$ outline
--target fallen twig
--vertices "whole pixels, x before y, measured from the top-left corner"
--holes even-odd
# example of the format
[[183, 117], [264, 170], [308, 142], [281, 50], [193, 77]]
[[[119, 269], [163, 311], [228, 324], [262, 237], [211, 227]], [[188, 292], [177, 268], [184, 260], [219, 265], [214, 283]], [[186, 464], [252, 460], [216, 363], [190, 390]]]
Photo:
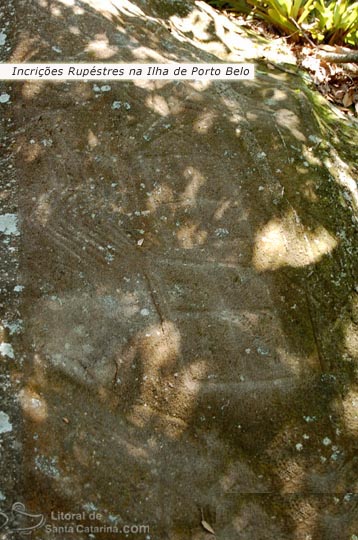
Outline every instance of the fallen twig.
[[341, 53], [325, 52], [317, 48], [315, 53], [317, 57], [327, 62], [336, 63], [336, 64], [341, 63], [354, 63], [358, 62], [358, 51], [354, 50], [347, 52]]

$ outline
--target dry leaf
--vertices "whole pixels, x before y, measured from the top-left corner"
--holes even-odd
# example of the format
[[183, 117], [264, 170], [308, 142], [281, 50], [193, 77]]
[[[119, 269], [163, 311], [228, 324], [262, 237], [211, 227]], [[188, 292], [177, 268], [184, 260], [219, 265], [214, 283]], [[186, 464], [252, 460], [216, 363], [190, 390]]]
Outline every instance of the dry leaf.
[[69, 424], [70, 422], [68, 418], [67, 417], [63, 417], [62, 419], [64, 423]]
[[206, 520], [202, 520], [201, 523], [202, 527], [208, 532], [214, 535], [215, 535], [215, 531], [213, 529], [210, 525], [210, 524], [205, 521]]
[[352, 105], [353, 103], [353, 93], [349, 90], [344, 96], [342, 102], [345, 107], [348, 107]]
[[332, 91], [332, 92], [336, 100], [343, 100], [345, 94], [344, 90], [340, 89], [335, 90], [334, 88]]

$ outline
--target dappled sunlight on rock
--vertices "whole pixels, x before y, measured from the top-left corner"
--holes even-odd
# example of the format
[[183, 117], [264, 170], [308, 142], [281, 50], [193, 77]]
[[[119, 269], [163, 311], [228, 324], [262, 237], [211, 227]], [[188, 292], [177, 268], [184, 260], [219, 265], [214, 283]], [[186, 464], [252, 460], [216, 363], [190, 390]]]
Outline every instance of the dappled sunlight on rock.
[[25, 81], [25, 82], [22, 88], [22, 93], [25, 99], [33, 99], [43, 91], [43, 89], [47, 82], [43, 81], [39, 80], [40, 81]]
[[285, 266], [298, 267], [305, 266], [317, 262], [325, 255], [329, 254], [337, 247], [338, 243], [336, 239], [323, 227], [319, 225], [314, 231], [306, 229], [297, 221], [296, 217], [292, 212], [288, 212], [284, 218], [280, 219], [276, 218], [267, 223], [256, 236], [253, 252], [253, 263], [256, 269], [260, 271], [271, 271]]
[[179, 332], [173, 323], [169, 321], [165, 321], [159, 326], [151, 326], [147, 327], [140, 338], [139, 349], [143, 358], [143, 367], [144, 377], [159, 377], [163, 375], [165, 370], [170, 371], [175, 367], [178, 358], [180, 354], [181, 346], [181, 337]]
[[81, 32], [79, 28], [77, 27], [79, 26], [70, 26], [69, 28], [69, 32], [74, 35], [77, 36], [81, 35]]
[[143, 63], [147, 62], [154, 63], [166, 63], [166, 57], [160, 53], [153, 49], [148, 47], [142, 46], [138, 46], [133, 52], [133, 56], [135, 61], [139, 63]]
[[36, 392], [30, 388], [24, 388], [20, 393], [19, 397], [21, 406], [24, 412], [25, 416], [29, 417], [32, 421], [41, 423], [47, 419], [48, 414], [46, 401]]
[[306, 138], [300, 129], [300, 121], [298, 117], [295, 113], [288, 109], [284, 108], [276, 111], [275, 115], [278, 125], [289, 130], [294, 137], [299, 141], [304, 142]]
[[325, 158], [325, 164], [336, 182], [344, 189], [343, 196], [347, 198], [347, 200], [351, 202], [355, 211], [355, 220], [357, 220], [358, 204], [358, 188], [356, 180], [352, 176], [350, 167], [338, 154], [332, 147], [330, 150], [330, 158]]
[[208, 89], [209, 89], [212, 84], [212, 81], [209, 79], [206, 80], [188, 81], [188, 86], [192, 88], [196, 91], [199, 92], [203, 92]]
[[[282, 483], [281, 492], [286, 494], [295, 493], [303, 492], [306, 474], [304, 458], [301, 458], [301, 463], [298, 463], [297, 456], [301, 450], [300, 446], [295, 447], [294, 441], [294, 437], [289, 441], [292, 445], [292, 452], [295, 453], [295, 456], [280, 463], [279, 475]], [[284, 435], [280, 434], [281, 444], [288, 444], [287, 438]], [[275, 451], [277, 454], [285, 450], [281, 448], [280, 451], [276, 445]], [[289, 432], [291, 428], [287, 427], [287, 432]]]
[[98, 4], [101, 10], [103, 5], [107, 10], [109, 5], [113, 11], [115, 9], [120, 12], [129, 17], [136, 17], [146, 19], [144, 12], [142, 11], [136, 3], [129, 0], [86, 0], [88, 3], [97, 9]]
[[173, 189], [169, 186], [165, 184], [160, 184], [156, 183], [155, 187], [148, 198], [147, 206], [148, 210], [155, 210], [162, 205], [173, 201], [174, 196]]
[[317, 506], [317, 502], [314, 497], [310, 500], [305, 498], [303, 498], [295, 503], [293, 503], [293, 507], [292, 516], [295, 521], [296, 526], [292, 537], [293, 540], [297, 540], [308, 539], [312, 538], [312, 532], [317, 528], [319, 517], [319, 509], [315, 506]]
[[[168, 410], [163, 412], [155, 401], [154, 403], [149, 393], [142, 396], [144, 403], [141, 405], [134, 405], [127, 414], [126, 418], [130, 425], [134, 426], [138, 429], [146, 430], [151, 428], [157, 434], [165, 436], [170, 442], [174, 442], [180, 439], [188, 428], [189, 425], [185, 418], [180, 418], [176, 415], [181, 413], [175, 405], [182, 396], [172, 392], [170, 396], [165, 396]], [[148, 447], [154, 452], [159, 450], [157, 440], [152, 438], [148, 440]], [[188, 413], [187, 417], [189, 418], [191, 409], [188, 405]]]
[[[113, 1], [111, 0], [84, 0], [82, 4], [88, 6], [105, 16], [113, 15], [118, 16], [119, 13], [123, 13], [125, 16], [132, 17], [144, 17], [144, 13], [140, 9], [140, 8], [133, 3], [128, 0]], [[64, 4], [69, 1], [72, 2], [72, 0], [58, 0]]]
[[241, 60], [243, 51], [246, 59], [256, 55], [260, 49], [259, 45], [255, 43], [248, 43], [247, 37], [242, 31], [239, 24], [234, 20], [230, 20], [209, 6], [204, 2], [196, 2], [196, 9], [192, 10], [187, 16], [172, 15], [169, 19], [172, 34], [180, 41], [185, 41], [195, 44], [195, 46], [230, 62]]
[[88, 144], [91, 148], [95, 148], [99, 143], [98, 138], [93, 132], [92, 130], [88, 130]]
[[61, 4], [61, 7], [54, 4], [56, 3], [51, 4], [46, 0], [37, 0], [38, 4], [42, 7], [46, 9], [50, 9], [51, 14], [55, 17], [63, 17], [63, 10], [60, 8], [63, 6], [66, 8], [70, 8], [73, 12], [75, 14], [80, 16], [84, 14], [84, 9], [77, 4], [75, 0], [58, 0], [58, 4]]
[[215, 121], [216, 115], [216, 114], [210, 111], [205, 111], [207, 112], [203, 112], [201, 116], [196, 120], [193, 126], [193, 127], [196, 132], [200, 134], [200, 133], [204, 134], [208, 132], [212, 127]]
[[93, 40], [86, 46], [85, 51], [91, 54], [94, 59], [109, 59], [114, 56], [117, 52], [117, 47], [110, 45], [107, 36], [103, 35], [97, 35], [94, 40]]
[[24, 142], [23, 151], [23, 155], [24, 161], [30, 163], [37, 159], [42, 153], [43, 152], [43, 148], [41, 146], [39, 142], [37, 142], [33, 139], [31, 139], [31, 140], [25, 143]]
[[38, 354], [34, 354], [33, 361], [33, 372], [31, 378], [31, 384], [35, 387], [45, 387], [46, 385], [48, 372], [47, 371], [47, 367], [48, 367], [46, 359], [42, 355]]
[[225, 212], [229, 209], [232, 204], [233, 203], [229, 200], [224, 200], [220, 202], [217, 209], [214, 214], [214, 219], [217, 221], [219, 221], [224, 218]]
[[157, 94], [155, 95], [148, 96], [148, 97], [146, 101], [146, 105], [155, 112], [164, 117], [169, 115], [170, 114], [170, 110], [166, 100], [161, 96]]
[[197, 224], [190, 224], [181, 227], [177, 233], [178, 242], [181, 247], [185, 249], [191, 249], [196, 246], [204, 244], [208, 235], [207, 231], [199, 229]]
[[67, 7], [74, 7], [76, 4], [76, 0], [59, 0], [60, 3]]
[[273, 105], [278, 103], [276, 102], [286, 102], [288, 97], [287, 92], [281, 89], [277, 88], [272, 88], [274, 89], [268, 89], [263, 91], [263, 95], [265, 99], [265, 104], [269, 105]]
[[226, 53], [226, 48], [224, 44], [217, 41], [213, 37], [212, 29], [210, 32], [210, 27], [213, 23], [212, 17], [209, 16], [201, 7], [193, 10], [185, 17], [172, 16], [169, 20], [171, 25], [171, 30], [174, 36], [180, 41], [198, 42], [201, 46], [201, 48], [218, 56], [222, 56]]
[[183, 176], [188, 182], [186, 187], [183, 193], [183, 198], [189, 200], [193, 204], [195, 204], [197, 198], [200, 190], [205, 184], [206, 180], [202, 173], [197, 169], [193, 167], [187, 167], [184, 171]]
[[308, 164], [314, 167], [317, 167], [322, 166], [322, 162], [321, 158], [316, 155], [313, 151], [312, 147], [307, 147], [307, 145], [303, 143], [302, 148], [302, 154], [303, 156], [306, 160]]
[[170, 81], [164, 80], [146, 80], [136, 79], [138, 80], [133, 80], [133, 85], [146, 91], [158, 92], [166, 86], [170, 85]]
[[[358, 336], [357, 319], [355, 315], [355, 321], [350, 321], [345, 324], [344, 333], [345, 334], [344, 343], [346, 349], [348, 353], [352, 358], [357, 359], [358, 357]], [[357, 311], [357, 306], [352, 306], [355, 311]]]
[[302, 190], [301, 190], [303, 195], [308, 201], [312, 203], [316, 203], [319, 201], [319, 197], [316, 191], [317, 189], [316, 183], [312, 180], [307, 180], [303, 185]]
[[[351, 388], [348, 392], [343, 399], [343, 418], [345, 430], [348, 436], [358, 438], [358, 388]], [[358, 487], [358, 481], [357, 483], [357, 489]]]

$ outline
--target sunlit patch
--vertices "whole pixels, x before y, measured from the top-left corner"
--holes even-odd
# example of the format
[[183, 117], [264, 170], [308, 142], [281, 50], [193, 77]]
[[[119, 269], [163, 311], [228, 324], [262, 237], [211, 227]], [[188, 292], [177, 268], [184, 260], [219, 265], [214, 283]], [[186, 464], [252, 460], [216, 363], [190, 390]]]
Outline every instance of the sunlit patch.
[[354, 390], [351, 390], [347, 393], [342, 402], [343, 406], [343, 419], [346, 430], [348, 435], [356, 437], [358, 436], [358, 389]]
[[[169, 20], [172, 35], [180, 41], [185, 41], [196, 44], [202, 49], [222, 57], [227, 53], [227, 44], [222, 42], [226, 33], [222, 25], [214, 23], [215, 11], [209, 9], [209, 13], [205, 12], [205, 5], [203, 2], [199, 8], [192, 9], [185, 19], [175, 15], [173, 15]], [[220, 32], [221, 28], [224, 31]]]
[[76, 6], [76, 0], [57, 0], [67, 8], [71, 8], [74, 14], [77, 15], [83, 15], [85, 11], [84, 9], [79, 6]]
[[205, 177], [198, 170], [193, 167], [187, 167], [184, 171], [183, 175], [186, 180], [187, 178], [188, 183], [183, 194], [184, 199], [186, 199], [190, 201], [194, 204], [198, 195], [200, 188], [204, 186], [206, 181]]
[[88, 132], [88, 136], [87, 138], [89, 146], [92, 148], [96, 147], [99, 143], [98, 138], [93, 132], [94, 131], [90, 130]]
[[193, 127], [194, 131], [195, 131], [200, 134], [206, 134], [212, 127], [214, 123], [216, 116], [217, 115], [210, 111], [208, 112], [203, 112], [195, 122], [194, 121]]
[[192, 88], [196, 91], [199, 92], [203, 92], [207, 90], [212, 84], [212, 80], [208, 79], [204, 80], [190, 81], [187, 81], [188, 86]]
[[38, 422], [42, 422], [46, 420], [48, 415], [47, 406], [44, 398], [29, 388], [26, 388], [21, 391], [19, 395], [20, 403], [24, 412], [26, 416], [30, 417], [32, 421]]
[[162, 204], [168, 203], [173, 200], [173, 190], [169, 186], [165, 185], [158, 185], [152, 192], [147, 204], [148, 211], [153, 211]]
[[46, 81], [36, 80], [38, 81], [25, 81], [22, 87], [22, 94], [24, 98], [29, 99], [34, 98], [38, 95], [43, 91], [43, 87], [46, 85]]
[[296, 217], [293, 212], [290, 212], [282, 219], [275, 218], [270, 221], [257, 233], [253, 253], [253, 263], [256, 269], [260, 271], [275, 270], [284, 266], [299, 267], [305, 266], [317, 262], [325, 255], [333, 251], [337, 245], [337, 241], [324, 227], [319, 226], [313, 231], [306, 229], [298, 222]]
[[74, 6], [73, 9], [73, 13], [78, 16], [79, 15], [83, 15], [85, 14], [85, 10], [82, 7], [78, 6]]
[[315, 182], [311, 181], [313, 180], [308, 180], [308, 182], [307, 180], [303, 186], [302, 191], [302, 192], [305, 198], [309, 201], [313, 203], [317, 202], [319, 199], [318, 195], [317, 195], [315, 190], [316, 188]]
[[174, 28], [178, 30], [184, 34], [188, 33], [190, 34], [194, 34], [195, 38], [201, 41], [205, 41], [209, 40], [212, 35], [208, 31], [209, 26], [212, 22], [212, 18], [207, 14], [201, 10], [197, 9], [192, 9], [186, 18], [182, 18], [174, 15], [169, 19]]
[[150, 91], [158, 91], [165, 87], [166, 85], [171, 84], [171, 81], [165, 80], [145, 80], [137, 79], [139, 80], [134, 80], [132, 81], [133, 85], [137, 87], [145, 90], [149, 92]]
[[289, 130], [296, 139], [300, 141], [305, 141], [306, 139], [303, 133], [299, 129], [300, 121], [296, 114], [291, 111], [292, 110], [282, 108], [275, 113], [276, 120], [279, 126], [283, 127]]
[[257, 113], [255, 113], [248, 111], [246, 115], [247, 120], [252, 121], [252, 122], [257, 121], [259, 117]]
[[[182, 419], [164, 412], [160, 412], [157, 408], [153, 408], [145, 402], [143, 405], [135, 405], [128, 414], [126, 418], [133, 425], [139, 428], [143, 428], [150, 423], [153, 427], [154, 424], [156, 430], [160, 431], [166, 438], [173, 440], [177, 439], [188, 429], [188, 425], [186, 421]], [[153, 437], [148, 439], [147, 447], [152, 451], [156, 451], [158, 448], [158, 441]]]
[[[352, 322], [348, 324], [345, 330], [345, 346], [348, 353], [354, 358], [358, 358], [358, 333], [356, 323]], [[358, 306], [353, 304], [352, 309], [358, 310]]]
[[231, 204], [232, 204], [230, 200], [225, 200], [220, 202], [218, 207], [215, 212], [214, 217], [215, 220], [218, 221], [222, 219], [226, 211], [230, 208]]
[[76, 26], [70, 26], [68, 29], [71, 34], [76, 35], [80, 35], [81, 33], [80, 29]]
[[145, 375], [150, 376], [154, 376], [159, 374], [161, 368], [167, 368], [176, 361], [180, 352], [181, 342], [180, 334], [173, 323], [166, 321], [161, 326], [155, 325], [149, 326], [146, 328], [139, 345], [141, 353], [146, 360], [144, 366]]
[[199, 229], [197, 224], [193, 223], [193, 224], [183, 226], [178, 230], [177, 234], [177, 238], [180, 246], [185, 249], [191, 249], [198, 245], [202, 245], [206, 240], [208, 235], [207, 231]]
[[353, 205], [355, 210], [358, 211], [358, 188], [356, 180], [352, 177], [349, 165], [341, 159], [335, 150], [332, 147], [330, 151], [331, 155], [331, 159], [327, 158], [326, 157], [325, 164], [330, 172], [334, 177], [338, 184], [340, 184], [346, 191], [346, 195], [349, 199]]
[[296, 540], [309, 539], [313, 538], [312, 531], [317, 530], [317, 524], [319, 512], [316, 507], [317, 503], [314, 498], [298, 498], [295, 504], [295, 509], [293, 517], [295, 521], [296, 526], [292, 536], [292, 540]]
[[124, 447], [129, 456], [131, 456], [136, 459], [145, 460], [147, 460], [149, 456], [148, 455], [148, 451], [146, 450], [142, 447], [123, 440], [122, 438], [118, 438], [117, 441], [119, 445]]
[[[280, 101], [287, 101], [287, 93], [282, 90], [278, 88], [275, 88], [271, 89], [271, 88], [263, 92], [265, 97], [265, 99], [267, 95], [267, 99], [265, 101], [266, 104], [273, 104]], [[269, 93], [268, 97], [267, 93]]]
[[23, 157], [24, 161], [30, 163], [36, 159], [41, 153], [43, 149], [42, 150], [41, 145], [33, 140], [31, 140], [28, 144], [24, 145], [23, 150]]
[[321, 166], [322, 164], [321, 160], [317, 156], [313, 154], [312, 148], [305, 146], [307, 145], [302, 145], [302, 155], [308, 163], [309, 165], [316, 166]]
[[135, 49], [132, 53], [135, 58], [139, 61], [143, 61], [144, 62], [148, 60], [155, 62], [162, 63], [166, 63], [167, 59], [161, 54], [153, 49], [149, 48], [150, 47], [139, 46], [139, 47]]
[[38, 354], [34, 354], [33, 361], [33, 371], [32, 375], [31, 380], [34, 385], [45, 385], [46, 383], [46, 374], [47, 366], [46, 359], [41, 356]]
[[54, 17], [61, 17], [62, 15], [61, 10], [56, 6], [51, 6], [50, 9], [51, 15]]
[[[95, 10], [99, 12], [105, 17], [109, 19], [114, 15], [118, 15], [118, 10], [116, 6], [117, 2], [113, 2], [110, 0], [83, 0], [82, 4], [86, 5]], [[80, 16], [85, 14], [85, 10], [82, 6], [76, 5], [76, 0], [59, 0], [57, 1], [67, 8], [71, 8], [75, 15]], [[46, 4], [42, 7], [47, 7], [47, 2], [42, 0], [42, 4]], [[125, 0], [121, 0], [121, 3], [125, 2]]]
[[76, 2], [74, 1], [76, 0], [59, 0], [59, 2], [60, 2], [67, 7], [74, 7]]
[[163, 96], [158, 95], [160, 94], [156, 94], [154, 95], [149, 96], [146, 100], [146, 106], [158, 114], [164, 117], [170, 114], [169, 106]]
[[102, 35], [96, 35], [94, 40], [92, 41], [86, 46], [85, 51], [92, 54], [95, 58], [102, 59], [107, 59], [113, 57], [117, 52], [117, 47], [110, 45], [108, 39], [106, 35], [100, 34]]

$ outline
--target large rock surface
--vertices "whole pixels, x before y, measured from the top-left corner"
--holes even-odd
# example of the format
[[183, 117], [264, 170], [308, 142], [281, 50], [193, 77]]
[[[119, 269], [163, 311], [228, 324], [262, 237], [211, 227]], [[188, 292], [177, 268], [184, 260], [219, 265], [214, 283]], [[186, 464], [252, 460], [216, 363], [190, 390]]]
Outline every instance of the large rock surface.
[[[204, 519], [221, 539], [344, 540], [357, 535], [357, 446], [358, 426], [357, 355], [357, 196], [353, 170], [347, 164], [349, 148], [346, 132], [337, 125], [336, 142], [330, 130], [329, 110], [317, 102], [303, 78], [257, 64], [257, 76], [253, 82], [97, 82], [24, 82], [0, 84], [12, 99], [2, 107], [1, 133], [4, 141], [2, 212], [18, 215], [20, 236], [3, 229], [3, 343], [13, 342], [15, 359], [2, 350], [4, 412], [13, 422], [13, 431], [6, 430], [6, 417], [1, 416], [5, 449], [1, 509], [8, 515], [13, 502], [23, 502], [29, 512], [46, 516], [49, 529], [33, 531], [33, 539], [116, 538], [111, 532], [57, 532], [56, 512], [86, 512], [87, 524], [123, 527], [126, 523], [148, 525], [150, 530], [131, 537], [175, 540], [212, 538]], [[102, 2], [16, 1], [6, 6], [8, 61], [204, 62], [254, 57], [261, 44], [247, 39], [243, 29], [200, 2], [163, 0]], [[88, 518], [92, 509], [103, 517], [95, 523]]]

